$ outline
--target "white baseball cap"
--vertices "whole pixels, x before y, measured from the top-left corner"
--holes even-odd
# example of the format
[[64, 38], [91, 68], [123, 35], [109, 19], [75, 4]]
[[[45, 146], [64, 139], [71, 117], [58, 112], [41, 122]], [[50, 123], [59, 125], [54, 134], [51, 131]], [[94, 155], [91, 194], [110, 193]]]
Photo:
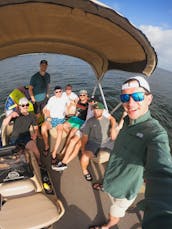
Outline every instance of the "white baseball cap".
[[85, 90], [80, 90], [79, 93], [80, 96], [82, 94], [87, 95], [88, 94], [87, 90], [83, 89]]
[[135, 87], [138, 87], [138, 85], [134, 84], [136, 83], [130, 83], [129, 85], [128, 81], [132, 80], [132, 79], [137, 81], [139, 85], [140, 88], [141, 87], [145, 89], [149, 92], [150, 92], [150, 88], [149, 84], [145, 78], [141, 76], [133, 76], [135, 77], [130, 77], [127, 81], [126, 80], [122, 86], [122, 90]]
[[29, 103], [28, 99], [25, 97], [21, 98], [19, 101], [19, 105], [24, 105]]

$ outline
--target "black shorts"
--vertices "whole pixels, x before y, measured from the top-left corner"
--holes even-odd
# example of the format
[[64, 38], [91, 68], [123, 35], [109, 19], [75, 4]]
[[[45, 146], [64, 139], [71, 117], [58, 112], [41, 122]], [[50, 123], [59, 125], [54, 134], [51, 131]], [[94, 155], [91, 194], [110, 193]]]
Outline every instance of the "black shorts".
[[41, 113], [43, 109], [47, 103], [48, 102], [48, 98], [46, 97], [43, 101], [37, 102], [36, 101], [33, 105], [35, 114], [37, 114]]
[[13, 138], [10, 139], [10, 144], [14, 145], [18, 145], [22, 144], [22, 145], [26, 146], [27, 143], [32, 140], [31, 137], [32, 136], [27, 135], [22, 137], [21, 137], [17, 139]]

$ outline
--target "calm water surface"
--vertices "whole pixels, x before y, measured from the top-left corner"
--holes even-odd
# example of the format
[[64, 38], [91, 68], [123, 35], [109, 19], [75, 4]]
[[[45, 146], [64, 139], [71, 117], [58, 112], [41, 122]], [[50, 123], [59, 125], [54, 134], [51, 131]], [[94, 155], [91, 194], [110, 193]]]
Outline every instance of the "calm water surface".
[[[90, 95], [96, 82], [93, 70], [89, 65], [82, 61], [78, 59], [67, 56], [50, 54], [31, 54], [27, 55], [18, 56], [14, 58], [10, 58], [6, 60], [0, 61], [0, 82], [1, 86], [0, 93], [0, 114], [2, 114], [4, 107], [4, 103], [8, 95], [14, 88], [25, 85], [29, 85], [30, 78], [35, 72], [39, 70], [39, 63], [41, 59], [47, 59], [49, 63], [48, 70], [51, 76], [51, 95], [55, 85], [59, 85], [63, 87], [69, 83], [73, 85], [73, 88], [76, 93], [81, 89], [87, 89]], [[165, 127], [169, 135], [170, 143], [172, 146], [172, 105], [171, 103], [172, 99], [172, 95], [171, 91], [172, 87], [172, 73], [161, 69], [158, 69], [149, 79], [149, 80], [154, 98], [153, 103], [151, 106], [152, 115], [159, 120], [161, 124]], [[108, 106], [110, 110], [120, 102], [119, 100], [120, 88], [123, 81], [131, 75], [131, 74], [118, 71], [111, 71], [105, 75], [102, 85], [107, 100]], [[118, 120], [121, 113], [122, 109], [119, 109], [114, 115]], [[97, 90], [97, 97], [99, 97], [99, 93]]]

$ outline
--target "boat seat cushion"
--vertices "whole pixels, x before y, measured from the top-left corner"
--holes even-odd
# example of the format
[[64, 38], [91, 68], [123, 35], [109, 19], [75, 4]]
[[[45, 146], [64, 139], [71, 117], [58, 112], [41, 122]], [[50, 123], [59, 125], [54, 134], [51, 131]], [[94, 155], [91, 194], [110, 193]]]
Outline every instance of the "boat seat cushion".
[[34, 229], [47, 227], [52, 224], [56, 222], [59, 218], [59, 210], [55, 204], [45, 195], [42, 193], [37, 193], [32, 195], [19, 198], [10, 199], [1, 207], [0, 216], [0, 228], [3, 229], [21, 229], [25, 228]]
[[92, 160], [97, 163], [104, 163], [108, 161], [109, 161], [110, 153], [109, 152], [104, 150], [100, 150], [96, 157], [93, 157]]
[[1, 183], [0, 186], [0, 193], [1, 193], [3, 197], [10, 197], [20, 195], [24, 195], [30, 193], [32, 193], [36, 191], [36, 188], [32, 180], [28, 179], [24, 179], [24, 180], [15, 181], [6, 183]]

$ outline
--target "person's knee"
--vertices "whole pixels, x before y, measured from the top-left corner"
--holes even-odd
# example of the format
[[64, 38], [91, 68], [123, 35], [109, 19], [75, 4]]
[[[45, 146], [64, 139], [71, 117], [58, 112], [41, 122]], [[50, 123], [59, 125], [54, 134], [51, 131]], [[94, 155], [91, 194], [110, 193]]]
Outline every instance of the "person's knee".
[[41, 133], [46, 133], [48, 131], [48, 127], [46, 123], [43, 123], [41, 129]]
[[62, 132], [63, 130], [63, 124], [60, 124], [56, 127], [57, 131], [58, 131]]

